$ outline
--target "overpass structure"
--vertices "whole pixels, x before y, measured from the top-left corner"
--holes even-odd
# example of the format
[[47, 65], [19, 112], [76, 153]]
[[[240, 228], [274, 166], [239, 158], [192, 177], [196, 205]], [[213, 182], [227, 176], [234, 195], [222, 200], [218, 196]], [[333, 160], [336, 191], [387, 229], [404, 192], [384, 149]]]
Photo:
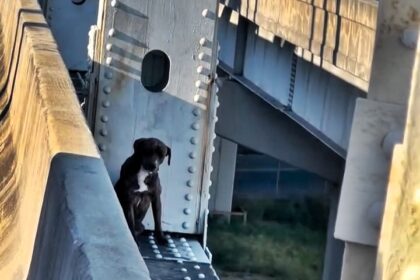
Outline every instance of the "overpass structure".
[[[418, 197], [418, 140], [419, 50], [420, 5], [418, 1], [332, 0], [280, 0], [221, 1], [79, 0], [0, 0], [0, 279], [189, 279], [216, 278], [211, 267], [211, 254], [206, 245], [208, 205], [217, 210], [230, 210], [237, 144], [243, 145], [318, 175], [333, 186], [331, 211], [323, 279], [416, 279], [420, 277]], [[162, 168], [163, 202], [166, 207], [163, 214], [164, 230], [170, 232], [173, 248], [155, 246], [152, 235], [140, 241], [140, 250], [130, 235], [112, 188], [122, 162], [130, 153], [133, 139], [148, 136], [158, 137], [172, 147], [174, 165]], [[69, 74], [81, 84], [78, 91], [82, 114]], [[149, 214], [145, 226], [151, 231], [153, 224]]]

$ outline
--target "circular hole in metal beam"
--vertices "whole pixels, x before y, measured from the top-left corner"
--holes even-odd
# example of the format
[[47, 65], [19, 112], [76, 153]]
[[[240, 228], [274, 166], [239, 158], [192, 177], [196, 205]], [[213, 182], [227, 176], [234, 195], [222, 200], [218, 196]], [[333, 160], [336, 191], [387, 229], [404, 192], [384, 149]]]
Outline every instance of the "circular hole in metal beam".
[[167, 86], [169, 79], [170, 62], [169, 58], [163, 51], [157, 50], [152, 50], [145, 55], [142, 63], [141, 80], [144, 87], [148, 90], [152, 92], [160, 92]]
[[85, 0], [71, 0], [73, 4], [77, 5], [81, 5], [87, 1]]

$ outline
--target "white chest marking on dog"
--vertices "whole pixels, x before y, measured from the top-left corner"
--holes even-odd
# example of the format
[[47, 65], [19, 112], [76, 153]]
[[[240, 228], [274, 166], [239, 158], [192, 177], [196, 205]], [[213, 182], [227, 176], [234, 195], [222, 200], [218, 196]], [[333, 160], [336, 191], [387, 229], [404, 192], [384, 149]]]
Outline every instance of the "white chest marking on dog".
[[135, 190], [138, 192], [143, 192], [148, 190], [148, 188], [144, 181], [149, 174], [150, 173], [142, 168], [141, 168], [137, 175], [138, 185], [139, 185], [139, 189]]

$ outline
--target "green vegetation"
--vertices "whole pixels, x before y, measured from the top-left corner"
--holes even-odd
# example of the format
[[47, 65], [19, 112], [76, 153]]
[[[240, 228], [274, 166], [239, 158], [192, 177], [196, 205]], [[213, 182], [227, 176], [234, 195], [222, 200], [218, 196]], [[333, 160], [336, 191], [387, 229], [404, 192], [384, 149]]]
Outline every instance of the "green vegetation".
[[270, 279], [295, 280], [321, 280], [323, 258], [324, 254], [327, 216], [328, 210], [325, 203], [320, 200], [312, 199], [303, 201], [241, 201], [234, 203], [249, 212], [248, 224], [244, 225], [239, 221], [234, 221], [229, 225], [225, 221], [213, 219], [210, 221], [209, 234], [209, 246], [213, 254], [216, 269], [225, 272], [240, 272], [254, 275], [251, 279], [260, 279], [257, 275], [273, 277]]

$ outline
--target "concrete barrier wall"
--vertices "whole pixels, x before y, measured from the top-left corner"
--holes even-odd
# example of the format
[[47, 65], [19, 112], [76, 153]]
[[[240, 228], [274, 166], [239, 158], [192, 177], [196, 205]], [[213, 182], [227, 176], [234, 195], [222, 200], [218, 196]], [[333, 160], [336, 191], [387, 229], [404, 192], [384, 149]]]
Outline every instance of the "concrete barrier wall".
[[0, 279], [149, 279], [147, 269], [125, 223], [110, 181], [79, 107], [75, 93], [55, 43], [36, 0], [0, 0]]

